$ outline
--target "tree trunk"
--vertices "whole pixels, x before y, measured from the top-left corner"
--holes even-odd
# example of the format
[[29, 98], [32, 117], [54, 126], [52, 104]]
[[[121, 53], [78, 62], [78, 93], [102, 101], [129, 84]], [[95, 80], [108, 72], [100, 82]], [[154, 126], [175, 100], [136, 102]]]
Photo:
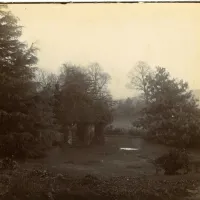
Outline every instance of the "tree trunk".
[[84, 144], [86, 143], [85, 139], [87, 134], [88, 127], [87, 129], [88, 125], [89, 124], [83, 123], [78, 123], [77, 126], [77, 134], [79, 141], [83, 144]]
[[105, 144], [104, 131], [105, 125], [103, 123], [99, 123], [95, 125], [95, 131], [94, 135], [95, 133], [93, 141], [94, 144], [103, 145]]
[[64, 135], [64, 143], [67, 143], [68, 141], [69, 130], [68, 126], [66, 126], [63, 133]]

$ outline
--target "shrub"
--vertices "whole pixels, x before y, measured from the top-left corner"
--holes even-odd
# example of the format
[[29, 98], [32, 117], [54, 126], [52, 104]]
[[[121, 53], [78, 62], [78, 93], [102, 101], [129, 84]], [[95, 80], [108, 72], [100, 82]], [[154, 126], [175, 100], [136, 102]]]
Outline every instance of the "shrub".
[[33, 148], [35, 145], [36, 141], [30, 133], [9, 133], [11, 134], [4, 135], [1, 137], [0, 144], [0, 156], [3, 157], [10, 157], [10, 158], [14, 157], [21, 158], [25, 158], [29, 156], [29, 152], [32, 152]]
[[10, 158], [7, 157], [3, 159], [0, 161], [0, 170], [13, 170], [18, 169], [19, 166], [17, 162]]
[[155, 164], [160, 166], [165, 172], [166, 175], [172, 175], [177, 174], [177, 171], [181, 169], [187, 170], [187, 174], [188, 173], [188, 169], [189, 159], [188, 153], [183, 149], [184, 150], [176, 149], [171, 149], [169, 152], [161, 156], [156, 159], [155, 160]]

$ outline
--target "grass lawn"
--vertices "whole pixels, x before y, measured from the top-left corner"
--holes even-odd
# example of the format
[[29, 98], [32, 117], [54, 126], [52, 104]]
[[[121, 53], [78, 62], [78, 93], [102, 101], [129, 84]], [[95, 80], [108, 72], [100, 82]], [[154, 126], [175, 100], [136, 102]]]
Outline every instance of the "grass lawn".
[[[42, 164], [49, 169], [58, 171], [63, 172], [67, 172], [74, 175], [78, 175], [93, 174], [99, 176], [111, 177], [116, 176], [130, 176], [135, 177], [147, 175], [150, 176], [154, 176], [155, 172], [155, 168], [150, 162], [151, 159], [153, 159], [167, 151], [167, 147], [160, 145], [150, 144], [144, 141], [140, 138], [136, 138], [125, 136], [107, 136], [105, 146], [82, 147], [78, 148], [68, 147], [67, 145], [62, 149], [58, 148], [51, 150], [46, 158], [35, 161], [30, 161], [25, 164], [25, 167], [30, 167]], [[135, 148], [139, 150], [130, 151], [120, 150], [120, 148]], [[198, 156], [198, 151], [194, 153]], [[190, 176], [194, 176], [191, 173]]]

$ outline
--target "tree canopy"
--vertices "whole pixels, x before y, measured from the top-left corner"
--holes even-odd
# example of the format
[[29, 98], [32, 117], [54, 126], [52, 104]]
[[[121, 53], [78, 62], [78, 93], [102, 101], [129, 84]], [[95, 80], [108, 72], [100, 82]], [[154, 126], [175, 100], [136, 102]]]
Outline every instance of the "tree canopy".
[[138, 121], [140, 125], [147, 129], [149, 138], [158, 140], [160, 142], [167, 144], [179, 146], [192, 146], [199, 142], [200, 136], [200, 112], [197, 101], [194, 97], [191, 90], [189, 90], [188, 83], [183, 81], [172, 78], [165, 68], [157, 67], [154, 76], [149, 75], [146, 79], [148, 85], [148, 89], [149, 103], [143, 111], [143, 115]]
[[99, 122], [104, 120], [107, 124], [111, 119], [111, 109], [112, 99], [106, 87], [108, 83], [108, 79], [109, 75], [102, 71], [102, 70], [98, 64], [92, 65], [87, 68], [84, 68], [79, 66], [75, 66], [68, 63], [63, 65], [61, 73], [59, 83], [60, 81], [60, 89], [61, 101], [60, 105], [62, 106], [62, 119], [64, 119], [66, 124], [69, 123], [79, 122], [88, 123], [94, 123]]

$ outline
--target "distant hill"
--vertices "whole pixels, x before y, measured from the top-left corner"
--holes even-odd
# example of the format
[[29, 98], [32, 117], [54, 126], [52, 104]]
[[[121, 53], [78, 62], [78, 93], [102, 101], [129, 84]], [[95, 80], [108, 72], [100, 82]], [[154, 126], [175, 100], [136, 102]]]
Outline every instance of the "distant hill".
[[200, 100], [200, 89], [196, 90], [193, 90], [193, 93], [196, 97], [197, 98]]
[[199, 103], [198, 101], [199, 105], [199, 109], [200, 107], [200, 89], [195, 89], [197, 90], [193, 90], [193, 93], [196, 98], [199, 99]]
[[[140, 99], [139, 96], [137, 96], [133, 97], [123, 98], [115, 100], [115, 115], [122, 115], [123, 117], [127, 116], [126, 117], [130, 116], [130, 112], [134, 111], [132, 110], [137, 110], [138, 106], [141, 107], [143, 104]], [[193, 90], [193, 93], [196, 98], [199, 99], [199, 107], [200, 105], [200, 89], [195, 89], [197, 90]]]

